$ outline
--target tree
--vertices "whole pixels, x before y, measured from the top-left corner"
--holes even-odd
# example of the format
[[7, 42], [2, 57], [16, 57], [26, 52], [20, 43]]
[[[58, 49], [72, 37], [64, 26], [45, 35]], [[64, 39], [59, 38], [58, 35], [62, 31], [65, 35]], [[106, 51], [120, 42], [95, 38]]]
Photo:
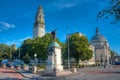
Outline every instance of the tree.
[[61, 52], [62, 58], [64, 61], [67, 57], [67, 47], [66, 43], [61, 43], [61, 45], [60, 45], [62, 48]]
[[111, 50], [111, 56], [112, 58], [118, 55], [115, 51]]
[[[24, 40], [20, 48], [21, 50], [21, 57], [24, 61], [24, 57], [27, 53], [30, 57], [29, 59], [34, 59], [34, 54], [37, 54], [38, 62], [41, 60], [45, 61], [47, 58], [47, 56], [48, 50], [47, 50], [49, 45], [50, 45], [51, 42], [53, 42], [52, 35], [48, 33], [43, 37], [42, 38], [40, 37], [33, 39], [28, 39]], [[56, 41], [61, 45], [61, 43], [57, 37]]]
[[111, 0], [110, 3], [110, 7], [103, 10], [99, 12], [97, 18], [105, 17], [103, 18], [108, 19], [108, 17], [113, 17], [113, 21], [111, 21], [111, 23], [115, 23], [119, 21], [120, 21], [120, 0]]
[[28, 53], [27, 52], [23, 58], [24, 59], [24, 63], [27, 63], [28, 65], [30, 58], [30, 57]]
[[17, 52], [16, 45], [14, 43], [12, 46], [11, 44], [11, 49], [10, 50], [12, 54], [12, 60], [16, 59], [18, 55], [17, 56], [18, 53]]
[[24, 59], [24, 55], [25, 57], [27, 53], [30, 57], [30, 59], [34, 59], [34, 48], [33, 39], [27, 39], [25, 40], [24, 40], [21, 46], [20, 47], [20, 48], [19, 47], [17, 51], [18, 53], [20, 49], [20, 57], [20, 58], [25, 61]]
[[92, 50], [89, 49], [89, 44], [88, 39], [84, 36], [79, 36], [79, 34], [73, 34], [73, 35], [69, 37], [69, 41], [70, 51], [70, 56], [74, 58], [75, 58], [77, 65], [76, 63], [76, 67], [79, 63], [79, 60], [85, 61], [86, 60], [90, 60], [88, 59], [92, 58], [93, 53]]
[[5, 44], [0, 44], [0, 60], [1, 60], [5, 59], [12, 60], [13, 56], [13, 54], [14, 48], [11, 46], [9, 46]]

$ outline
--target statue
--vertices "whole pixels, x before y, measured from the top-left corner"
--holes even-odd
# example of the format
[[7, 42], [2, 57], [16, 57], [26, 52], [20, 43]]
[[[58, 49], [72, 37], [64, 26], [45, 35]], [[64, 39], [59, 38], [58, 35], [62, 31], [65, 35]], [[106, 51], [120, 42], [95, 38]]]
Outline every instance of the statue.
[[[60, 45], [56, 42], [56, 30], [52, 30], [54, 31], [51, 31], [51, 33], [53, 41], [49, 46], [48, 49], [48, 57], [47, 62], [46, 71], [49, 70], [51, 72], [52, 72], [53, 75], [56, 76], [58, 71], [62, 71], [63, 69], [61, 55], [61, 49]], [[52, 73], [50, 73], [50, 74], [51, 74]]]
[[56, 30], [55, 30], [51, 32], [52, 36], [53, 36], [53, 40], [56, 41]]

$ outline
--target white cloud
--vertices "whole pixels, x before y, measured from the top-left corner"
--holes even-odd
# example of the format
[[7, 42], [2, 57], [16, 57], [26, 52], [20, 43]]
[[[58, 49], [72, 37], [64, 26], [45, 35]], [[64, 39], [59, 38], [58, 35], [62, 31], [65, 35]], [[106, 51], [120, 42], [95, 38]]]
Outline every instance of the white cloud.
[[17, 47], [19, 47], [25, 39], [32, 38], [29, 36], [24, 38], [23, 38], [10, 41], [6, 42], [7, 46], [8, 45], [16, 44]]
[[64, 9], [73, 7], [77, 5], [82, 5], [90, 2], [90, 3], [95, 1], [97, 0], [55, 0], [52, 2], [52, 6], [56, 7], [58, 9]]
[[61, 0], [57, 0], [59, 1], [54, 1], [53, 3], [53, 7], [54, 5], [57, 9], [61, 9], [70, 8], [76, 5], [76, 2], [74, 1], [69, 1]]
[[70, 8], [74, 6], [76, 4], [74, 3], [64, 3], [62, 4], [56, 5], [58, 9]]
[[0, 31], [6, 30], [11, 28], [15, 28], [15, 25], [14, 24], [10, 24], [7, 22], [0, 22], [0, 27], [1, 25]]

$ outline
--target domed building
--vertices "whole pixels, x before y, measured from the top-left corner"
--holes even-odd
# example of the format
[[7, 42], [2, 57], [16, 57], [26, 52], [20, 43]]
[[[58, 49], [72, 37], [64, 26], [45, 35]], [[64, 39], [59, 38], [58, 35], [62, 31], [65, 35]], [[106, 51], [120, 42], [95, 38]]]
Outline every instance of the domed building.
[[110, 56], [110, 51], [109, 44], [107, 40], [104, 36], [100, 34], [98, 28], [96, 28], [96, 33], [92, 38], [90, 42], [90, 45], [94, 46], [95, 50], [94, 49], [95, 53], [94, 51], [95, 55], [95, 59], [96, 63], [104, 64], [106, 64], [104, 63], [109, 64]]

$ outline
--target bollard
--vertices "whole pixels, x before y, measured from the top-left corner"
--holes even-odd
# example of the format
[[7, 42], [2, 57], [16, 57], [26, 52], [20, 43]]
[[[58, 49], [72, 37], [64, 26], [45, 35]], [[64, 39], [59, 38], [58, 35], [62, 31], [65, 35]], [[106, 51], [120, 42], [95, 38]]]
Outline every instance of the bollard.
[[6, 64], [4, 64], [3, 63], [2, 68], [6, 68]]
[[33, 71], [31, 72], [35, 74], [36, 72], [37, 74], [37, 67], [35, 66], [33, 66]]
[[28, 66], [24, 66], [23, 69], [25, 70], [29, 70], [29, 67]]
[[106, 65], [104, 65], [104, 68], [106, 68]]
[[9, 67], [12, 69], [15, 67], [13, 66]]
[[75, 73], [77, 72], [76, 69], [76, 68], [74, 68], [71, 70], [74, 74]]

